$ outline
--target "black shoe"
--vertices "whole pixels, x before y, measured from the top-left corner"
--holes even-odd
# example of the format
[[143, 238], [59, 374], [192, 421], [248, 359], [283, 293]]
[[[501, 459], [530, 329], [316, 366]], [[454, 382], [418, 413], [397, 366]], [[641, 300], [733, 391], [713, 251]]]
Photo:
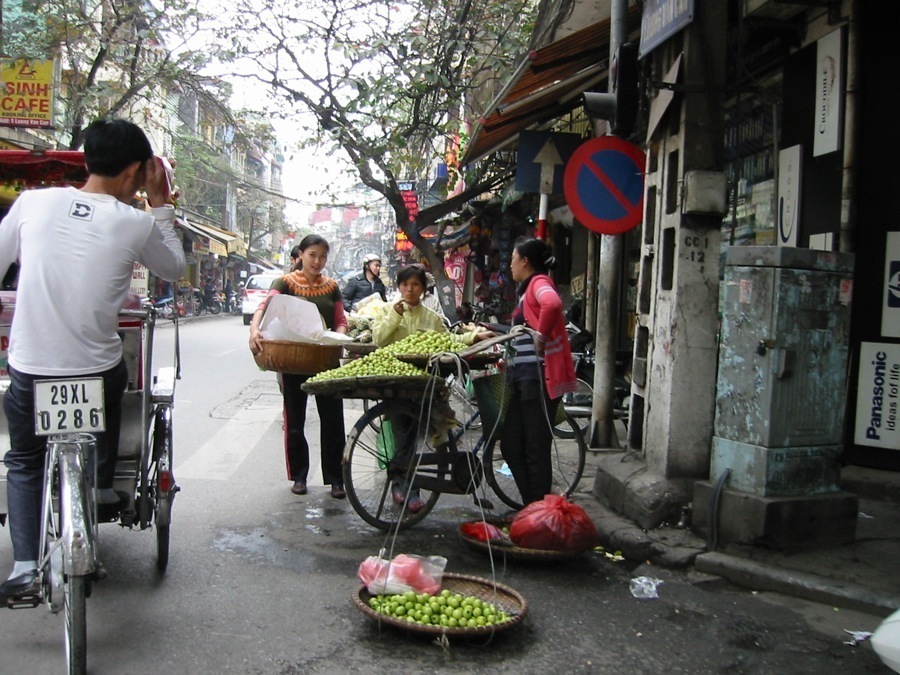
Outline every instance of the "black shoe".
[[333, 484], [331, 487], [331, 497], [337, 499], [343, 499], [346, 497], [346, 493], [342, 484]]
[[305, 481], [295, 481], [291, 488], [291, 492], [296, 495], [303, 495], [307, 494], [307, 486]]
[[128, 504], [129, 499], [128, 494], [122, 491], [116, 490], [116, 493], [119, 498], [118, 502], [102, 504], [97, 504], [97, 513], [98, 523], [107, 522], [112, 522], [118, 520], [121, 512]]
[[0, 601], [5, 603], [7, 599], [36, 594], [40, 591], [38, 582], [39, 576], [38, 570], [34, 569], [23, 574], [8, 580], [0, 584]]

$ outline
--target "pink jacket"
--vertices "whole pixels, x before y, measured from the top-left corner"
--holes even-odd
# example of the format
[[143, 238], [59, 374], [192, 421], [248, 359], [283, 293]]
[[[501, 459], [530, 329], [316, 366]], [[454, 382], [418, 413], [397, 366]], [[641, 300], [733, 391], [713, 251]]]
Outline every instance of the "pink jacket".
[[577, 380], [566, 330], [561, 299], [552, 280], [546, 274], [537, 274], [531, 279], [525, 292], [523, 309], [527, 325], [544, 336], [544, 373], [546, 389], [551, 399], [556, 399], [568, 392], [577, 390]]

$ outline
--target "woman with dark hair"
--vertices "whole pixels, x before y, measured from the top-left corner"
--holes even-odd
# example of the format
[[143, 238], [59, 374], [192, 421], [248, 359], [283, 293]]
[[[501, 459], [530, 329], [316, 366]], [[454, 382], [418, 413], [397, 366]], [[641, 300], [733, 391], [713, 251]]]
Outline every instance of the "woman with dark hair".
[[[389, 345], [417, 332], [426, 330], [447, 331], [443, 318], [421, 302], [428, 283], [425, 268], [419, 264], [411, 264], [400, 269], [396, 279], [401, 299], [393, 304], [383, 306], [373, 320], [373, 340], [378, 347]], [[416, 429], [412, 427], [401, 416], [392, 420], [398, 448], [392, 462], [392, 497], [396, 504], [406, 503], [406, 508], [413, 512], [421, 510], [425, 503], [420, 496], [418, 489], [409, 486], [406, 469], [415, 450]], [[468, 344], [494, 336], [491, 332], [480, 329], [459, 335], [462, 341]], [[452, 416], [452, 409], [443, 401], [436, 401], [431, 404]]]
[[518, 283], [517, 292], [520, 301], [512, 316], [512, 325], [524, 325], [536, 331], [535, 335], [524, 334], [513, 341], [515, 353], [512, 366], [507, 371], [509, 405], [506, 414], [501, 440], [501, 449], [525, 504], [540, 500], [551, 491], [552, 481], [551, 447], [553, 440], [553, 422], [562, 395], [576, 389], [576, 378], [565, 326], [562, 301], [553, 282], [547, 274], [556, 262], [545, 242], [532, 238], [520, 238], [515, 242], [510, 265], [513, 280]]
[[[329, 243], [319, 235], [306, 235], [299, 245], [298, 262], [294, 270], [273, 283], [266, 300], [255, 312], [250, 329], [250, 350], [257, 354], [262, 348], [259, 324], [269, 297], [283, 293], [303, 298], [315, 304], [328, 329], [346, 334], [348, 326], [343, 306], [342, 297], [336, 281], [323, 275], [322, 271], [327, 263]], [[290, 491], [299, 495], [306, 494], [309, 465], [309, 447], [304, 431], [308, 395], [300, 387], [310, 376], [285, 373], [281, 375], [284, 404], [286, 466], [289, 479], [294, 482]], [[324, 483], [331, 485], [331, 496], [338, 499], [345, 498], [341, 462], [345, 437], [342, 401], [335, 397], [320, 395], [315, 397], [320, 420], [321, 463]]]

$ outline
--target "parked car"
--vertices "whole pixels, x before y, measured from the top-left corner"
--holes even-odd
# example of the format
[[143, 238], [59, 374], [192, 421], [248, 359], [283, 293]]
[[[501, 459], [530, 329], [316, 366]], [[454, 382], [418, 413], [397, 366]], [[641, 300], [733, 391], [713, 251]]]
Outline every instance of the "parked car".
[[250, 325], [253, 314], [266, 297], [271, 286], [282, 275], [279, 273], [265, 273], [263, 274], [251, 275], [248, 279], [243, 291], [242, 298], [242, 313], [244, 325]]

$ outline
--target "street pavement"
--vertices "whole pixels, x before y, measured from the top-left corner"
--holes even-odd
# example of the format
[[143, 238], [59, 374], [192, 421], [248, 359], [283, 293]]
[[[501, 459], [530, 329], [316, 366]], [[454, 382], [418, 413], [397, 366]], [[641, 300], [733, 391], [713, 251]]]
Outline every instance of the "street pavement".
[[[597, 527], [603, 545], [631, 560], [645, 560], [662, 567], [683, 568], [691, 566], [698, 571], [720, 576], [748, 589], [770, 591], [844, 608], [860, 610], [885, 617], [900, 607], [900, 490], [900, 473], [859, 467], [843, 467], [841, 488], [860, 497], [856, 537], [852, 543], [836, 546], [813, 547], [791, 551], [783, 551], [751, 546], [728, 544], [714, 550], [708, 550], [708, 542], [687, 529], [680, 529], [671, 522], [648, 532], [601, 504], [591, 492], [592, 478], [589, 460], [585, 478], [573, 500], [585, 508]], [[595, 458], [604, 452], [588, 453]], [[625, 461], [628, 453], [620, 452]]]
[[[664, 527], [647, 533], [602, 508], [592, 494], [594, 452], [575, 498], [596, 522], [604, 547], [566, 560], [524, 562], [469, 549], [457, 537], [458, 523], [482, 517], [471, 497], [445, 495], [421, 524], [392, 536], [365, 525], [346, 500], [330, 499], [315, 460], [310, 473], [310, 495], [292, 496], [281, 456], [280, 396], [273, 375], [256, 370], [246, 351], [246, 332], [237, 317], [206, 317], [187, 323], [182, 335], [185, 380], [178, 385], [175, 418], [176, 476], [182, 488], [174, 509], [171, 562], [164, 578], [153, 570], [153, 532], [129, 532], [105, 525], [102, 537], [109, 578], [96, 585], [89, 603], [89, 665], [91, 673], [365, 673], [811, 673], [839, 669], [845, 672], [889, 673], [867, 643], [850, 646], [848, 631], [873, 631], [888, 609], [797, 597], [796, 584], [774, 591], [729, 581], [724, 568], [715, 574], [699, 569], [702, 556], [724, 555], [743, 564], [764, 562], [782, 575], [807, 554], [810, 567], [841, 569], [815, 552], [764, 559], [728, 549], [705, 553], [705, 543], [686, 530]], [[359, 562], [381, 550], [447, 557], [447, 572], [494, 580], [518, 590], [528, 603], [522, 624], [492, 636], [442, 642], [371, 620], [353, 605]], [[61, 618], [40, 609], [0, 613], [0, 672], [59, 672], [63, 663]], [[896, 554], [884, 546], [898, 538], [865, 529], [897, 516], [864, 505], [860, 533], [886, 560], [882, 581], [897, 588]], [[872, 557], [864, 547], [846, 555], [845, 574], [862, 576], [852, 556]], [[0, 538], [0, 570], [12, 562], [7, 536]], [[319, 431], [317, 417], [311, 407], [307, 432], [315, 449]], [[359, 401], [348, 401], [344, 413], [350, 424], [363, 412]], [[655, 597], [643, 597], [640, 586], [655, 588]]]

